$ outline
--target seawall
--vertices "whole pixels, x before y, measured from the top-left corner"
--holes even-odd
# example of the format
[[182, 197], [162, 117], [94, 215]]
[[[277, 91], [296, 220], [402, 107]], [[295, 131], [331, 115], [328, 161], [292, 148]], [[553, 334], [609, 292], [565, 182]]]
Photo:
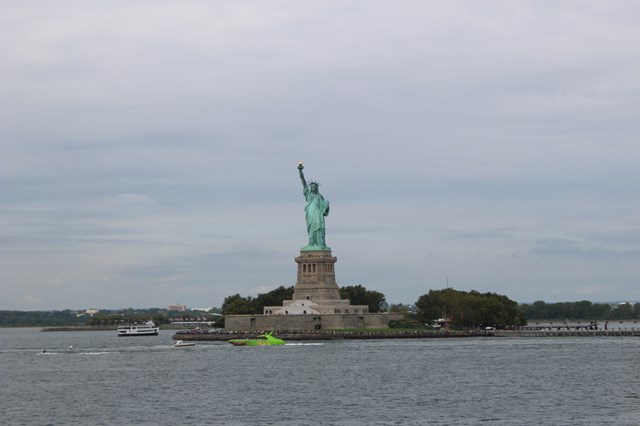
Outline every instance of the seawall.
[[[274, 335], [286, 341], [340, 340], [351, 339], [396, 339], [419, 338], [453, 338], [476, 337], [487, 337], [493, 335], [490, 333], [474, 331], [470, 332], [443, 332], [421, 331], [373, 332], [354, 332], [338, 331], [316, 332], [311, 331], [307, 332], [279, 332], [275, 331]], [[174, 340], [192, 341], [226, 341], [230, 339], [234, 339], [255, 338], [265, 332], [218, 332], [210, 333], [200, 330], [187, 330], [177, 332], [173, 337]]]

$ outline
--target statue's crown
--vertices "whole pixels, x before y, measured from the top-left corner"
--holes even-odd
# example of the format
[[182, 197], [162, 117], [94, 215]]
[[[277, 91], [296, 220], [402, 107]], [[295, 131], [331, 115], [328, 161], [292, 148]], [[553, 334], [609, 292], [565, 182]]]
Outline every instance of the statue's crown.
[[317, 182], [313, 180], [312, 179], [309, 183], [309, 185], [314, 185], [318, 186], [321, 185]]

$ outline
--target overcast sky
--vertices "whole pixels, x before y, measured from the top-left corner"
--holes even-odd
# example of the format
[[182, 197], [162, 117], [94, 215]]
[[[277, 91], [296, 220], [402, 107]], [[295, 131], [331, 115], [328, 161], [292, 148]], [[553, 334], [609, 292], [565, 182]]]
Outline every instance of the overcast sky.
[[303, 159], [307, 178], [319, 181], [321, 194], [332, 203], [327, 223], [327, 243], [337, 257], [336, 274], [340, 286], [359, 284], [385, 294], [389, 303], [412, 303], [431, 289], [451, 288], [503, 294], [519, 302], [597, 301], [640, 301], [640, 42], [640, 3], [633, 1], [196, 1], [0, 0], [0, 309], [30, 310], [143, 307], [165, 307], [173, 302], [195, 307], [219, 306], [228, 295], [253, 296], [296, 281], [295, 257], [307, 242], [302, 189], [296, 166]]

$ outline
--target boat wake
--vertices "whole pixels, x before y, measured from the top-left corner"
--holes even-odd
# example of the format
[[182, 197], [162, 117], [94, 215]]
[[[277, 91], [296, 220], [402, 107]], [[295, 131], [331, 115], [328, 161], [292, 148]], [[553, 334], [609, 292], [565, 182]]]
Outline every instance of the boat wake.
[[323, 343], [287, 343], [284, 345], [289, 346], [320, 346], [325, 344]]

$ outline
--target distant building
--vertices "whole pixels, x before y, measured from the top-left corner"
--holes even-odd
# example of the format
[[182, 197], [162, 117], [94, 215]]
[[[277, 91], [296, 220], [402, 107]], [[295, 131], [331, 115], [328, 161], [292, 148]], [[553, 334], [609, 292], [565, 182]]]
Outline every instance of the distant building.
[[94, 315], [98, 314], [100, 311], [99, 309], [91, 308], [85, 310], [85, 314], [93, 316]]
[[168, 311], [174, 311], [183, 312], [187, 310], [187, 306], [184, 304], [172, 304], [168, 306]]

